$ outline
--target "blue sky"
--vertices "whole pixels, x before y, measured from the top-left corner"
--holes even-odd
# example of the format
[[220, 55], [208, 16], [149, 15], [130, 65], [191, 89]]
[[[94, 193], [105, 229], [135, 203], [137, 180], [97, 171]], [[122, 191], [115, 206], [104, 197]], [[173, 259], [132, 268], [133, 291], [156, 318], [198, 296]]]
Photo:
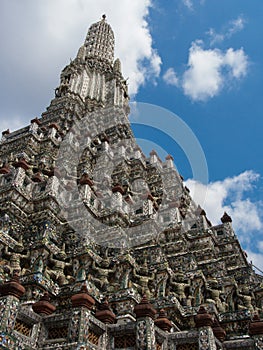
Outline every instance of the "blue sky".
[[[195, 134], [204, 152], [208, 166], [209, 182], [206, 188], [208, 201], [203, 205], [213, 223], [218, 223], [225, 209], [232, 217], [234, 226], [242, 244], [255, 264], [263, 270], [263, 186], [262, 137], [263, 121], [261, 109], [263, 86], [263, 47], [261, 37], [263, 30], [263, 0], [180, 0], [172, 1], [150, 0], [99, 0], [95, 2], [90, 0], [1, 0], [0, 7], [1, 81], [1, 103], [0, 120], [1, 130], [9, 129], [14, 130], [29, 123], [32, 118], [42, 113], [48, 105], [58, 84], [60, 71], [75, 56], [79, 46], [83, 43], [89, 25], [98, 20], [104, 12], [115, 33], [116, 45], [116, 57], [120, 57], [125, 77], [129, 77], [129, 84], [132, 100], [156, 105], [165, 108], [180, 117]], [[168, 138], [157, 135], [154, 142], [165, 145], [165, 152], [173, 154], [177, 168], [186, 180], [187, 185], [203, 191], [205, 186], [192, 178], [191, 167], [184, 150], [170, 142]], [[154, 140], [153, 132], [143, 137]], [[144, 145], [146, 152], [153, 145]], [[170, 127], [163, 124], [163, 131]]]
[[[262, 184], [263, 165], [262, 160], [262, 117], [261, 106], [263, 87], [263, 46], [259, 39], [262, 29], [263, 1], [250, 2], [240, 0], [222, 1], [210, 0], [208, 1], [186, 1], [168, 2], [164, 8], [162, 1], [156, 1], [154, 7], [150, 12], [149, 25], [151, 29], [154, 43], [162, 60], [162, 72], [156, 83], [139, 90], [138, 99], [152, 103], [157, 103], [179, 115], [195, 133], [205, 153], [209, 172], [208, 199], [205, 207], [213, 222], [218, 222], [221, 209], [226, 210], [232, 215], [235, 227], [243, 246], [248, 252], [250, 257], [257, 266], [263, 267], [262, 258], [262, 199], [263, 195]], [[178, 156], [178, 149], [174, 156], [178, 168], [185, 178], [191, 177], [191, 170], [183, 154]], [[229, 60], [228, 55], [234, 55], [233, 61]], [[188, 182], [190, 189], [193, 182]], [[200, 189], [205, 190], [201, 184]]]

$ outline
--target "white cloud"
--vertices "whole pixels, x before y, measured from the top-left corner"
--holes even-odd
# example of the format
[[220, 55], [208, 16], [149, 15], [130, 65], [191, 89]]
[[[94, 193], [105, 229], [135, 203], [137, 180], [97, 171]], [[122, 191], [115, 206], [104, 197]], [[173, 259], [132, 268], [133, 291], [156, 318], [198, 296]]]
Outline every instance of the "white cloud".
[[159, 77], [161, 71], [161, 67], [162, 61], [156, 50], [153, 50], [152, 52], [151, 63], [148, 67], [148, 72], [144, 75], [148, 78], [146, 79], [150, 79], [154, 81], [156, 77]]
[[[18, 116], [16, 116], [11, 119], [8, 119], [0, 120], [0, 135], [2, 131], [9, 129], [11, 131], [17, 130], [25, 126], [23, 120]], [[33, 117], [33, 115], [31, 119], [35, 118]]]
[[237, 19], [230, 21], [229, 26], [227, 33], [228, 38], [229, 37], [233, 35], [233, 34], [242, 30], [244, 30], [243, 29], [245, 25], [245, 19], [240, 15]]
[[258, 246], [259, 250], [263, 253], [263, 241], [259, 241], [261, 242], [258, 242]]
[[164, 73], [163, 78], [166, 83], [170, 85], [178, 86], [179, 84], [179, 80], [176, 73], [173, 68], [168, 68], [166, 72]]
[[[225, 211], [233, 218], [233, 225], [239, 232], [244, 233], [248, 232], [250, 230], [259, 230], [263, 228], [262, 206], [262, 202], [254, 202], [249, 198], [244, 198], [246, 193], [253, 190], [254, 184], [260, 176], [252, 171], [245, 171], [239, 175], [231, 178], [227, 178], [222, 181], [218, 181], [210, 183], [207, 185], [202, 184], [191, 179], [186, 181], [186, 186], [190, 189], [195, 201], [202, 206], [203, 206], [207, 213], [209, 219], [215, 224], [220, 223], [220, 219]], [[203, 193], [206, 192], [205, 202], [199, 203], [204, 198]]]
[[233, 77], [238, 79], [239, 78], [246, 75], [248, 66], [248, 59], [244, 52], [243, 48], [242, 48], [238, 50], [233, 50], [233, 48], [229, 48], [231, 49], [228, 49], [224, 57], [224, 63], [225, 65], [230, 67]]
[[222, 56], [218, 50], [203, 50], [199, 43], [194, 42], [189, 51], [188, 68], [185, 72], [183, 76], [183, 89], [185, 94], [190, 97], [194, 100], [205, 100], [210, 97], [212, 97], [218, 93], [221, 87], [222, 83], [222, 77], [220, 73], [220, 68], [222, 65]]
[[1, 1], [0, 25], [1, 65], [0, 69], [3, 86], [1, 96], [1, 112], [0, 119], [10, 119], [19, 113], [24, 122], [43, 112], [54, 94], [54, 88], [58, 85], [60, 72], [69, 62], [70, 58], [74, 58], [80, 46], [84, 41], [89, 26], [100, 19], [102, 14], [106, 12], [107, 18], [115, 33], [115, 57], [119, 57], [123, 63], [123, 72], [125, 78], [129, 77], [129, 88], [130, 94], [135, 94], [141, 85], [147, 80], [154, 80], [160, 73], [161, 60], [157, 52], [153, 47], [153, 42], [147, 20], [149, 9], [152, 5], [152, 0], [98, 0], [95, 7], [93, 0], [53, 0], [39, 1], [29, 0], [23, 3], [19, 0], [7, 1]]
[[227, 38], [227, 39], [231, 38], [234, 34], [240, 31], [244, 28], [246, 22], [243, 16], [241, 15], [236, 18], [236, 19], [229, 21], [222, 31], [218, 33], [212, 28], [211, 27], [207, 33], [210, 37], [210, 44], [213, 45], [219, 43], [223, 41]]
[[249, 262], [252, 262], [253, 266], [257, 268], [254, 269], [256, 273], [260, 273], [263, 274], [263, 254], [253, 252], [249, 249], [247, 249], [245, 250], [247, 254], [247, 258]]
[[229, 48], [225, 53], [218, 49], [203, 49], [202, 45], [203, 45], [202, 41], [197, 41], [192, 43], [191, 47], [189, 51], [188, 66], [187, 70], [184, 72], [182, 86], [185, 94], [195, 101], [204, 101], [217, 95], [226, 84], [230, 84], [233, 79], [238, 79], [246, 75], [248, 66], [248, 58], [243, 49], [235, 50], [233, 48]]
[[210, 45], [214, 45], [214, 44], [222, 42], [225, 38], [225, 35], [221, 33], [216, 33], [216, 31], [212, 28], [211, 27], [207, 33], [210, 37]]
[[193, 4], [192, 0], [183, 0], [183, 4], [190, 10], [193, 10]]
[[[187, 7], [189, 10], [193, 11], [194, 9], [194, 1], [192, 0], [182, 0], [183, 5]], [[205, 1], [206, 0], [199, 0], [200, 5], [204, 5]]]
[[[259, 174], [252, 171], [246, 171], [237, 176], [214, 182], [205, 185], [190, 179], [185, 182], [191, 193], [196, 203], [201, 205], [205, 210], [209, 219], [215, 225], [221, 223], [220, 219], [225, 211], [231, 216], [233, 226], [248, 255], [249, 259], [253, 260], [253, 264], [263, 270], [263, 244], [261, 232], [263, 228], [263, 203], [260, 201], [253, 201], [249, 196], [249, 191], [253, 191], [255, 183], [259, 178]], [[204, 202], [204, 192], [206, 194]], [[257, 252], [254, 251], [256, 248]]]

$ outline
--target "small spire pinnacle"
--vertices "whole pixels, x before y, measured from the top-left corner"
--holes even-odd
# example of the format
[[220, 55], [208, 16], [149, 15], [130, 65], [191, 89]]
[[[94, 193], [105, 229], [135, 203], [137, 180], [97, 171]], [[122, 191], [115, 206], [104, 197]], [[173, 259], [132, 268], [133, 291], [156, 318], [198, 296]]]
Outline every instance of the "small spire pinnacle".
[[102, 17], [103, 20], [107, 19], [106, 18], [106, 14], [103, 14]]
[[90, 27], [87, 34], [84, 46], [85, 46], [85, 57], [94, 59], [98, 59], [106, 61], [112, 65], [114, 60], [114, 34], [110, 25], [105, 21], [106, 15], [103, 15], [100, 21], [93, 24]]

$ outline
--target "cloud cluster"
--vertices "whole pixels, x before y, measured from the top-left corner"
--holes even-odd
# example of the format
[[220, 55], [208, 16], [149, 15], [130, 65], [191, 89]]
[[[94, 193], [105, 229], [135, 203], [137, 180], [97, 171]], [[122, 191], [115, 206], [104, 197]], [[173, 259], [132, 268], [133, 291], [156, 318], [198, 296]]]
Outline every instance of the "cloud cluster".
[[[263, 203], [260, 201], [252, 201], [248, 194], [251, 190], [252, 194], [256, 182], [259, 178], [259, 174], [252, 171], [246, 171], [237, 176], [227, 178], [222, 181], [213, 182], [205, 185], [191, 179], [186, 181], [186, 186], [190, 189], [196, 203], [199, 203], [203, 206], [209, 219], [211, 220], [213, 224], [219, 224], [223, 213], [226, 212], [232, 217], [234, 228], [238, 234], [240, 240], [248, 252], [249, 257], [253, 260], [254, 264], [262, 268], [263, 270], [263, 241], [260, 240], [260, 234], [263, 227]], [[258, 247], [259, 252], [254, 252], [253, 248], [255, 244], [254, 240], [259, 240]], [[203, 193], [206, 192], [205, 203], [200, 203], [200, 201], [204, 198]]]
[[[174, 69], [170, 66], [163, 76], [164, 81], [170, 85], [181, 87], [185, 95], [195, 101], [205, 101], [218, 95], [224, 87], [228, 87], [232, 85], [233, 81], [238, 80], [245, 76], [248, 71], [249, 60], [243, 48], [235, 50], [231, 47], [224, 51], [217, 48], [213, 48], [205, 49], [203, 40], [196, 40], [190, 45], [187, 67], [184, 71], [181, 77], [178, 77]], [[235, 19], [228, 22], [224, 29], [218, 33], [212, 27], [207, 33], [210, 37], [210, 46], [223, 41], [243, 29], [245, 24], [245, 20], [241, 14]], [[184, 0], [184, 4], [191, 10], [193, 6], [193, 1]]]
[[186, 185], [193, 191], [194, 200], [198, 203], [201, 198], [203, 198], [203, 193], [206, 192], [205, 203], [201, 203], [204, 207], [210, 220], [215, 224], [220, 223], [220, 218], [225, 211], [231, 216], [232, 216], [234, 225], [237, 230], [245, 233], [251, 230], [259, 230], [263, 227], [262, 214], [260, 209], [262, 204], [258, 202], [253, 202], [248, 198], [244, 199], [244, 195], [250, 191], [252, 191], [255, 183], [259, 178], [258, 174], [252, 171], [245, 171], [239, 175], [219, 181], [213, 182], [206, 185], [203, 184], [190, 179], [186, 181]]
[[164, 81], [169, 85], [179, 86], [179, 79], [174, 69], [173, 68], [169, 68], [165, 73], [163, 76]]
[[83, 43], [89, 26], [100, 19], [102, 14], [106, 13], [108, 21], [111, 25], [115, 34], [115, 56], [120, 58], [124, 62], [123, 71], [125, 78], [129, 77], [129, 92], [134, 95], [146, 80], [153, 80], [160, 74], [161, 60], [157, 52], [153, 47], [153, 43], [147, 20], [149, 9], [152, 5], [152, 0], [98, 0], [95, 7], [93, 0], [53, 0], [39, 1], [29, 0], [22, 2], [18, 0], [2, 0], [0, 6], [1, 81], [4, 86], [1, 96], [1, 110], [0, 121], [18, 116], [22, 124], [44, 111], [54, 93], [53, 89], [58, 85], [60, 72], [68, 62], [70, 58], [74, 58], [79, 47]]
[[221, 32], [216, 32], [215, 28], [210, 28], [208, 32], [206, 33], [209, 35], [210, 39], [210, 45], [213, 45], [222, 42], [223, 40], [231, 38], [234, 34], [240, 31], [244, 28], [246, 22], [243, 16], [239, 15], [236, 19], [230, 21], [224, 28]]
[[183, 4], [190, 10], [193, 10], [193, 4], [192, 0], [183, 0]]
[[183, 76], [182, 86], [185, 94], [195, 101], [204, 101], [217, 95], [225, 85], [229, 84], [234, 79], [239, 79], [247, 74], [248, 64], [248, 58], [243, 49], [243, 48], [236, 50], [230, 48], [225, 52], [218, 49], [203, 49], [201, 41], [193, 43], [189, 51], [188, 67]]
[[[223, 87], [228, 86], [235, 80], [241, 79], [243, 77], [247, 75], [249, 61], [247, 56], [242, 48], [237, 50], [230, 48], [224, 52], [224, 51], [217, 49], [203, 49], [203, 42], [199, 40], [192, 43], [190, 48], [187, 68], [183, 74], [180, 83], [181, 86], [185, 95], [189, 97], [194, 101], [205, 101], [219, 94], [223, 88]], [[179, 84], [177, 76], [173, 68], [169, 68], [164, 75], [163, 78], [166, 83], [178, 86]]]
[[[188, 10], [193, 11], [194, 9], [194, 1], [192, 0], [182, 0], [183, 5], [187, 7]], [[205, 0], [199, 0], [199, 2], [202, 6], [205, 2]]]
[[255, 269], [254, 269], [256, 273], [260, 273], [263, 274], [263, 254], [259, 253], [256, 253], [250, 250], [251, 249], [246, 249], [247, 257], [248, 261], [251, 262]]

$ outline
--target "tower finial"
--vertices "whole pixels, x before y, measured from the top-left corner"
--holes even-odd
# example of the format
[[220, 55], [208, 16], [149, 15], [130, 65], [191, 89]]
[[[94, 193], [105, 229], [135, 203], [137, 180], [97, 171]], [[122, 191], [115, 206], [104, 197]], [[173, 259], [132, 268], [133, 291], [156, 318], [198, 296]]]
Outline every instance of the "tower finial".
[[103, 14], [101, 20], [91, 25], [88, 32], [85, 42], [86, 52], [86, 57], [91, 59], [98, 58], [107, 61], [112, 65], [114, 58], [114, 34], [111, 27], [105, 20], [106, 16]]

